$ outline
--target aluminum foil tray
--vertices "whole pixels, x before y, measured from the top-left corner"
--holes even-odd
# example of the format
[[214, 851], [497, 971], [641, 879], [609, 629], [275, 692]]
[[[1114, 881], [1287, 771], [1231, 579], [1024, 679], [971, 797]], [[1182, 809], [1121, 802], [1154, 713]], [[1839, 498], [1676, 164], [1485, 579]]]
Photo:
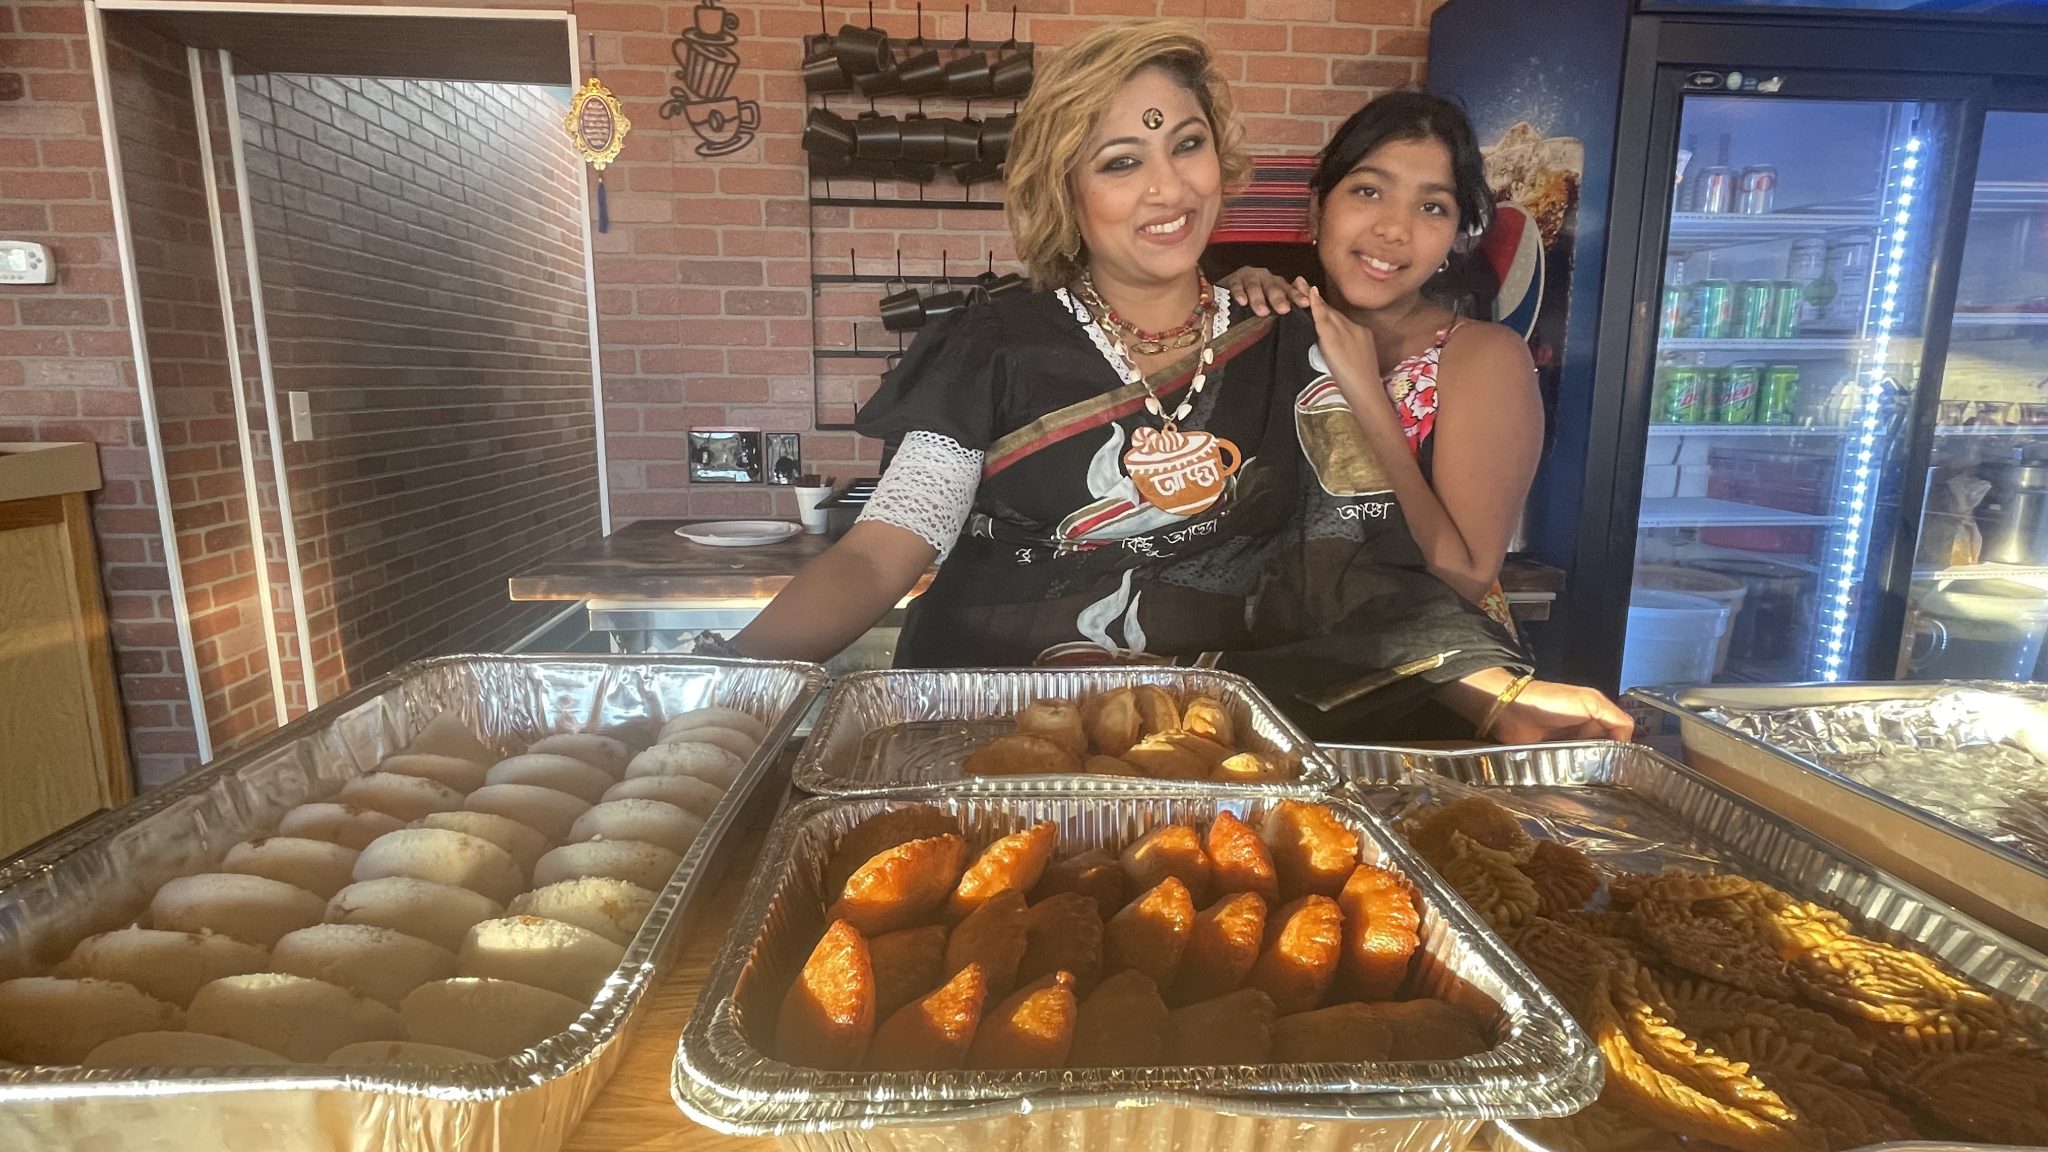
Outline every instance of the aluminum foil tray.
[[0, 979], [48, 971], [83, 936], [133, 923], [162, 882], [204, 869], [238, 841], [268, 830], [289, 807], [328, 795], [399, 748], [433, 715], [450, 710], [490, 747], [509, 755], [550, 732], [593, 729], [653, 737], [648, 720], [711, 704], [743, 708], [770, 721], [768, 737], [713, 813], [590, 1009], [567, 1031], [509, 1059], [442, 1069], [280, 1067], [131, 1070], [0, 1066], [0, 1148], [56, 1152], [91, 1149], [220, 1150], [433, 1149], [437, 1152], [525, 1152], [558, 1148], [625, 1053], [624, 1036], [639, 1022], [644, 997], [671, 965], [699, 898], [715, 887], [744, 838], [733, 834], [782, 795], [771, 783], [780, 750], [825, 682], [813, 665], [694, 658], [451, 656], [416, 662], [297, 719], [254, 745], [0, 866]]
[[[1593, 742], [1460, 752], [1428, 752], [1394, 748], [1325, 746], [1347, 783], [1341, 788], [1390, 821], [1476, 789], [1608, 868], [1650, 872], [1669, 866], [1716, 866], [1769, 882], [1794, 895], [1832, 907], [1856, 921], [1861, 931], [1919, 949], [2014, 1002], [2048, 1011], [2048, 958], [1713, 782], [1642, 745]], [[1551, 1152], [1505, 1119], [1497, 1127], [1512, 1145], [1536, 1152]], [[1871, 1146], [1890, 1149], [1993, 1146], [1902, 1143]], [[2034, 1015], [2040, 1039], [2048, 1044], [2048, 1015]]]
[[1677, 727], [1686, 760], [1693, 767], [2031, 946], [2048, 952], [2048, 686], [1981, 682], [1797, 685], [1633, 693], [1638, 710]]
[[[1328, 804], [1361, 835], [1367, 857], [1409, 877], [1424, 898], [1422, 989], [1470, 1006], [1495, 1020], [1499, 1043], [1485, 1054], [1448, 1062], [890, 1073], [829, 1072], [787, 1065], [763, 1051], [782, 995], [824, 926], [820, 874], [833, 846], [859, 820], [904, 803], [903, 799], [808, 799], [786, 810], [772, 830], [756, 875], [678, 1047], [673, 1083], [676, 1100], [693, 1119], [726, 1133], [792, 1136], [800, 1147], [959, 1148], [963, 1139], [1000, 1140], [1009, 1149], [1348, 1147], [1372, 1138], [1394, 1147], [1461, 1147], [1486, 1117], [1568, 1114], [1598, 1094], [1598, 1053], [1551, 995], [1371, 813], [1354, 804], [1300, 791], [1293, 797]], [[1256, 822], [1279, 798], [1155, 786], [1151, 790], [1066, 788], [998, 793], [949, 792], [920, 798], [957, 815], [977, 845], [1047, 819], [1059, 825], [1061, 856], [1095, 847], [1116, 848], [1165, 823], [1207, 821], [1222, 810]]]
[[1076, 701], [1097, 693], [1139, 684], [1156, 684], [1184, 703], [1191, 696], [1210, 696], [1226, 705], [1239, 732], [1239, 749], [1280, 755], [1300, 766], [1296, 779], [1276, 784], [1193, 783], [1186, 788], [1241, 794], [1276, 794], [1333, 786], [1336, 774], [1312, 743], [1244, 678], [1214, 669], [1118, 666], [1063, 669], [891, 670], [853, 674], [835, 685], [793, 772], [796, 787], [817, 794], [848, 796], [902, 795], [954, 787], [988, 791], [1030, 790], [1083, 781], [1090, 787], [1147, 789], [1161, 781], [1113, 777], [964, 777], [961, 765], [967, 755], [997, 737], [1014, 731], [1013, 716], [1037, 699], [1056, 698]]

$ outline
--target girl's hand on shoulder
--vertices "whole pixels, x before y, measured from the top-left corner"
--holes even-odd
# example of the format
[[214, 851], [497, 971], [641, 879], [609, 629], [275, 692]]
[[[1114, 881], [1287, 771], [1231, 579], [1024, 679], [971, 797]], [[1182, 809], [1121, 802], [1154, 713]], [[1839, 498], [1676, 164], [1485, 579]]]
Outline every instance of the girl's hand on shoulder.
[[[1309, 305], [1317, 333], [1317, 343], [1325, 362], [1347, 397], [1368, 382], [1376, 383], [1380, 378], [1375, 338], [1370, 331], [1354, 322], [1322, 297], [1319, 290], [1310, 289]], [[1377, 394], [1385, 395], [1377, 389], [1371, 389]]]
[[1223, 277], [1216, 283], [1229, 291], [1236, 304], [1250, 307], [1255, 315], [1286, 314], [1296, 307], [1308, 307], [1308, 290], [1305, 280], [1298, 278], [1291, 284], [1267, 269], [1247, 265]]

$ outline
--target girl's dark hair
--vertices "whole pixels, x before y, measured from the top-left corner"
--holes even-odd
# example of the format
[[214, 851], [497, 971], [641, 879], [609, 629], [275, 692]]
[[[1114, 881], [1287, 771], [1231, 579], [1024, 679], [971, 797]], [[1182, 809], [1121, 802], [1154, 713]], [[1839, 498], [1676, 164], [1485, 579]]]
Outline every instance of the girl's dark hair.
[[1319, 205], [1368, 154], [1390, 141], [1436, 140], [1450, 152], [1456, 206], [1462, 233], [1473, 238], [1484, 232], [1494, 218], [1493, 197], [1485, 179], [1484, 164], [1471, 123], [1458, 105], [1440, 96], [1420, 91], [1398, 90], [1380, 95], [1352, 115], [1336, 132], [1321, 152], [1309, 185]]

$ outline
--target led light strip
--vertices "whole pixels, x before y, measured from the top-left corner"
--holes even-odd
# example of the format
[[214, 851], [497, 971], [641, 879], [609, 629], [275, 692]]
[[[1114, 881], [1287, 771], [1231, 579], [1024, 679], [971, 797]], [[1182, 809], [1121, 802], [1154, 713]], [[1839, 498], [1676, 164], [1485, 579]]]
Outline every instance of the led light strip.
[[1866, 521], [1872, 497], [1872, 462], [1877, 445], [1891, 337], [1899, 317], [1899, 293], [1924, 142], [1917, 135], [1906, 140], [1896, 195], [1879, 216], [1880, 226], [1889, 221], [1888, 249], [1883, 257], [1873, 260], [1873, 268], [1884, 268], [1884, 285], [1878, 297], [1877, 332], [1870, 345], [1871, 359], [1857, 416], [1850, 424], [1855, 438], [1843, 458], [1848, 475], [1841, 490], [1849, 495], [1845, 532], [1833, 578], [1832, 599], [1818, 673], [1821, 680], [1834, 683], [1842, 678], [1849, 648], [1849, 623], [1860, 573], [1869, 547]]

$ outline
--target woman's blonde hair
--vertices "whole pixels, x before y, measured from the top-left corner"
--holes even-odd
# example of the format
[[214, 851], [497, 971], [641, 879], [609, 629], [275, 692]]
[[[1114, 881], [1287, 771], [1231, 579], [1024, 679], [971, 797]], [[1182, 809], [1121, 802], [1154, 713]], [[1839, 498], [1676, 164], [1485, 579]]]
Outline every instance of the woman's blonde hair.
[[1189, 26], [1174, 21], [1154, 20], [1098, 29], [1063, 49], [1041, 68], [1016, 117], [1006, 169], [1006, 208], [1019, 255], [1033, 284], [1044, 289], [1070, 285], [1083, 270], [1081, 229], [1070, 178], [1109, 105], [1129, 79], [1146, 68], [1159, 68], [1192, 93], [1208, 119], [1226, 189], [1239, 185], [1250, 169], [1228, 84], [1217, 72], [1209, 45]]

